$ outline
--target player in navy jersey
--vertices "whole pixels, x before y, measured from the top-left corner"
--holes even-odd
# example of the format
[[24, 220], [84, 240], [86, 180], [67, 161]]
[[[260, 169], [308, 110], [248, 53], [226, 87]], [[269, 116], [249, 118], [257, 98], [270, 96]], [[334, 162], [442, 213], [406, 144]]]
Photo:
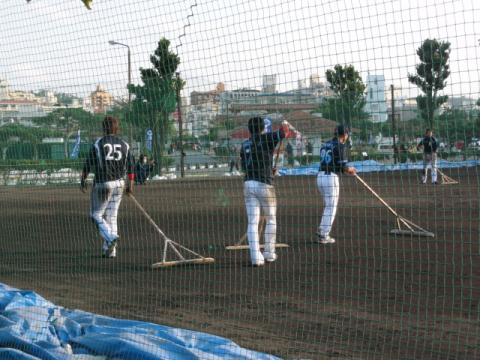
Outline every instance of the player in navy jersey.
[[[244, 193], [248, 222], [247, 236], [249, 245], [251, 262], [253, 266], [260, 266], [264, 265], [264, 261], [271, 262], [275, 261], [277, 257], [275, 250], [276, 238], [276, 196], [274, 187], [272, 183], [273, 179], [273, 172], [272, 168], [273, 160], [273, 155], [275, 148], [280, 141], [288, 135], [289, 131], [289, 127], [288, 123], [283, 123], [281, 128], [277, 131], [271, 131], [269, 122], [260, 117], [251, 117], [248, 122], [248, 127], [251, 137], [242, 144], [240, 153], [242, 169], [245, 173], [244, 184]], [[265, 244], [264, 253], [260, 252], [258, 227], [260, 219], [261, 212], [263, 212], [266, 220], [265, 233]]]
[[321, 221], [317, 231], [318, 241], [323, 244], [335, 243], [335, 239], [329, 236], [335, 218], [339, 196], [339, 180], [337, 174], [346, 173], [354, 176], [356, 172], [355, 168], [346, 166], [348, 162], [345, 150], [345, 144], [348, 139], [349, 134], [348, 129], [343, 125], [338, 125], [335, 130], [335, 134], [334, 138], [324, 144], [320, 150], [320, 166], [317, 178], [317, 185], [319, 190], [323, 197], [324, 203], [324, 209]]
[[134, 166], [135, 162], [128, 144], [117, 136], [119, 129], [119, 120], [108, 115], [102, 122], [104, 136], [96, 140], [90, 150], [86, 159], [81, 177], [81, 188], [82, 192], [86, 192], [87, 187], [86, 180], [90, 172], [95, 174], [93, 186], [91, 193], [91, 203], [90, 216], [96, 225], [103, 239], [102, 254], [105, 257], [114, 258], [116, 255], [116, 250], [118, 239], [117, 217], [120, 204], [125, 186], [125, 175], [128, 174], [126, 190], [129, 194], [133, 191], [134, 173]]
[[417, 146], [417, 151], [423, 146], [423, 164], [424, 172], [422, 178], [422, 182], [424, 185], [427, 181], [428, 169], [429, 164], [431, 167], [431, 178], [432, 184], [437, 184], [437, 154], [436, 154], [438, 146], [436, 140], [433, 136], [433, 131], [430, 129], [426, 129], [425, 135], [424, 137]]

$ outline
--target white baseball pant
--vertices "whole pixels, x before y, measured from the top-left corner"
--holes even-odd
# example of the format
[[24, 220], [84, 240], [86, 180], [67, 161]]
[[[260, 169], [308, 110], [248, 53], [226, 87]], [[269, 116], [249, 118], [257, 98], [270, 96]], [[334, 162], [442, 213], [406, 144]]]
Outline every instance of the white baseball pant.
[[249, 245], [251, 260], [253, 264], [263, 263], [264, 258], [260, 250], [259, 241], [259, 234], [258, 230], [261, 212], [264, 214], [266, 222], [264, 239], [265, 241], [265, 252], [271, 255], [275, 254], [276, 232], [277, 225], [276, 222], [276, 207], [277, 209], [275, 189], [274, 186], [252, 180], [244, 182], [244, 195], [248, 221], [247, 237]]
[[108, 243], [109, 243], [118, 238], [117, 217], [119, 208], [122, 198], [125, 184], [123, 180], [116, 180], [103, 183], [98, 183], [94, 184], [91, 194], [91, 205], [90, 216], [96, 224], [103, 239]]
[[317, 176], [317, 186], [323, 198], [324, 204], [324, 208], [322, 217], [318, 229], [318, 233], [322, 236], [328, 236], [331, 230], [336, 214], [339, 197], [339, 181], [338, 176], [334, 173], [326, 174], [322, 171], [320, 171]]
[[432, 184], [433, 183], [437, 182], [437, 154], [435, 153], [424, 153], [423, 165], [424, 169], [424, 174], [422, 178], [422, 182], [425, 183], [427, 182], [428, 170], [428, 166], [430, 165], [432, 170], [431, 171]]

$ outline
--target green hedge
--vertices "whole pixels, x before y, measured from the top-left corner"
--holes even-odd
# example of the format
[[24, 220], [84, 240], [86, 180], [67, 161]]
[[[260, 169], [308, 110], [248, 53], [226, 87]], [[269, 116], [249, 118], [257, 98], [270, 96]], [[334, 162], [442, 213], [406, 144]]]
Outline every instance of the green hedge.
[[82, 169], [84, 163], [83, 159], [79, 160], [66, 159], [58, 160], [18, 160], [10, 159], [8, 160], [0, 160], [0, 170], [18, 169], [16, 170], [33, 169], [39, 171], [43, 171], [56, 170], [64, 168], [70, 168], [80, 170]]

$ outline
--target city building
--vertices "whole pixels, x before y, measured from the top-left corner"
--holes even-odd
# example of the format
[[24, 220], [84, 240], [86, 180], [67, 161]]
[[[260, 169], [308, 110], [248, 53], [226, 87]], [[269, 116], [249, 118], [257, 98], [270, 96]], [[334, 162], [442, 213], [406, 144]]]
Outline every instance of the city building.
[[21, 101], [34, 101], [38, 103], [41, 103], [41, 99], [37, 98], [36, 95], [31, 92], [29, 92], [18, 90], [9, 90], [8, 93], [8, 99], [12, 100]]
[[0, 101], [0, 125], [4, 125], [12, 123], [19, 123], [26, 126], [31, 126], [32, 124], [29, 119], [33, 118], [44, 117], [47, 113], [44, 111], [43, 106], [35, 101], [27, 100], [23, 100], [5, 99]]
[[190, 97], [190, 104], [194, 106], [207, 103], [215, 103], [215, 104], [219, 103], [219, 95], [223, 92], [225, 91], [225, 86], [222, 82], [218, 83], [215, 89], [210, 91], [203, 91], [205, 92], [195, 91], [191, 92]]
[[247, 89], [243, 88], [245, 89], [241, 89], [229, 91], [225, 91], [220, 94], [220, 108], [219, 110], [220, 114], [226, 114], [230, 113], [230, 109], [232, 105], [236, 104], [251, 103], [255, 97], [259, 95], [260, 91], [252, 89]]
[[208, 104], [194, 105], [190, 106], [184, 121], [184, 129], [187, 131], [185, 132], [197, 137], [203, 135], [208, 135], [210, 128], [215, 121], [219, 108], [218, 104], [210, 103], [206, 103]]
[[368, 75], [366, 83], [367, 88], [367, 92], [366, 103], [364, 109], [370, 116], [370, 119], [374, 122], [383, 122], [387, 121], [388, 117], [387, 112], [387, 105], [385, 99], [385, 79], [383, 75]]
[[276, 92], [277, 75], [273, 74], [275, 75], [263, 75], [262, 92], [265, 93], [269, 93], [271, 94]]
[[280, 112], [284, 113], [295, 110], [313, 110], [319, 107], [321, 99], [309, 93], [303, 93], [302, 91], [294, 90], [292, 91], [277, 93], [252, 93], [251, 96], [231, 97], [227, 100], [225, 102], [221, 101], [221, 114], [227, 114], [227, 109], [229, 114], [235, 114], [250, 115]]
[[476, 100], [474, 99], [463, 96], [449, 96], [447, 101], [444, 105], [443, 107], [447, 109], [457, 109], [467, 111], [472, 110], [476, 108]]
[[6, 80], [0, 79], [0, 100], [7, 99], [9, 98], [9, 88], [8, 83]]
[[[412, 120], [416, 119], [418, 115], [418, 111], [417, 107], [416, 98], [408, 98], [402, 97], [399, 88], [394, 91], [395, 100], [394, 98], [394, 106], [395, 120], [403, 122]], [[387, 109], [388, 117], [387, 122], [392, 120], [391, 96], [388, 92], [389, 95], [387, 103]]]
[[96, 90], [90, 94], [91, 108], [93, 113], [105, 113], [113, 104], [113, 96], [105, 90], [103, 89], [101, 85], [97, 85]]

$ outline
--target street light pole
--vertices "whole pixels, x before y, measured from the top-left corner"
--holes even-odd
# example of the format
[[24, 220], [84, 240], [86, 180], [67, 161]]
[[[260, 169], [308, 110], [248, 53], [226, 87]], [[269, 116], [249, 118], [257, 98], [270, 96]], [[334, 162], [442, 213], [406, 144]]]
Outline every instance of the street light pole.
[[181, 110], [181, 106], [180, 85], [181, 81], [179, 72], [176, 72], [177, 87], [176, 90], [177, 110], [178, 118], [179, 134], [180, 156], [180, 167], [181, 177], [184, 178], [185, 176], [184, 164], [184, 160], [185, 154], [184, 156], [183, 137], [183, 122]]
[[[132, 84], [131, 83], [131, 54], [130, 47], [126, 44], [125, 44], [111, 40], [109, 42], [110, 45], [117, 45], [126, 47], [128, 51], [127, 53], [128, 59], [128, 85]], [[128, 101], [130, 105], [131, 99], [131, 95], [129, 91], [128, 96]]]
[[[130, 116], [131, 104], [131, 94], [128, 88], [131, 84], [131, 54], [130, 47], [126, 44], [121, 43], [116, 41], [111, 40], [110, 39], [109, 44], [113, 46], [116, 45], [122, 46], [127, 48], [128, 66], [128, 82], [127, 86], [128, 94], [128, 105], [129, 113], [128, 113]], [[130, 133], [130, 142], [131, 146], [133, 146], [133, 142], [132, 127], [131, 123], [129, 123]]]
[[391, 84], [391, 100], [392, 118], [392, 122], [393, 142], [393, 152], [394, 152], [393, 156], [394, 160], [394, 164], [398, 163], [397, 162], [397, 160], [398, 152], [396, 142], [396, 136], [395, 131], [396, 133], [395, 118], [395, 103], [394, 86], [395, 85]]

